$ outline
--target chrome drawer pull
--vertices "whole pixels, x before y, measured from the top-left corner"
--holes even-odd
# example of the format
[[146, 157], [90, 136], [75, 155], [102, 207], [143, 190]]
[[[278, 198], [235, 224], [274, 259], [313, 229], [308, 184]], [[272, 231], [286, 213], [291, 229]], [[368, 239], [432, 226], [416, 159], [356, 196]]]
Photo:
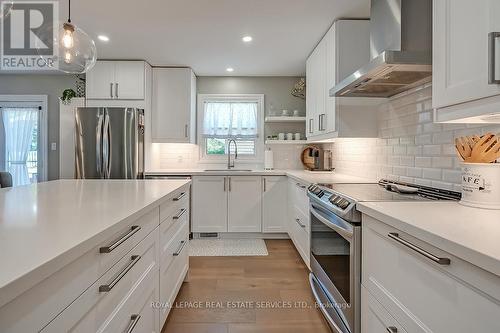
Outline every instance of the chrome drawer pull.
[[141, 227], [137, 225], [133, 225], [135, 226], [131, 226], [130, 230], [128, 232], [118, 239], [112, 244], [108, 246], [100, 247], [99, 252], [102, 253], [109, 253], [111, 252], [140, 230], [141, 230]]
[[174, 198], [173, 197], [173, 201], [180, 201], [186, 194], [186, 192], [182, 192], [178, 197]]
[[134, 255], [132, 256], [131, 257], [131, 262], [117, 275], [116, 275], [110, 283], [106, 285], [101, 285], [99, 288], [99, 292], [107, 292], [111, 291], [118, 282], [126, 275], [141, 258], [141, 256], [139, 255]]
[[135, 314], [130, 317], [131, 322], [125, 332], [126, 333], [132, 333], [135, 327], [139, 321], [141, 317], [141, 315], [139, 314]]
[[175, 220], [181, 219], [179, 218], [182, 217], [187, 210], [185, 209], [181, 209], [179, 213], [171, 218]]
[[387, 328], [387, 332], [392, 333], [397, 333], [398, 331], [398, 329], [396, 327], [392, 326]]
[[183, 249], [186, 243], [187, 242], [183, 240], [183, 241], [180, 242], [180, 246], [178, 250], [174, 253], [173, 252], [173, 256], [179, 256]]
[[295, 220], [299, 225], [300, 227], [305, 228], [306, 228], [306, 225], [305, 225], [301, 223], [299, 218], [296, 218]]
[[389, 232], [388, 237], [409, 248], [416, 252], [433, 261], [439, 264], [440, 265], [450, 265], [451, 262], [449, 258], [441, 258], [436, 256], [417, 246], [401, 238], [400, 238], [398, 233], [390, 233]]

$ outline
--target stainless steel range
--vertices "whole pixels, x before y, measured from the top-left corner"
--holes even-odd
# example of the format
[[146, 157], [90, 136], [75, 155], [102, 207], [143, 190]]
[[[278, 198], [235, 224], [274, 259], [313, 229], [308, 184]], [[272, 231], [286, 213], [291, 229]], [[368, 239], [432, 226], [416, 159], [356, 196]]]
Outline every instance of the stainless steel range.
[[392, 182], [382, 179], [379, 183], [363, 184], [320, 184], [312, 185], [307, 189], [310, 200], [311, 237], [311, 264], [310, 283], [312, 291], [321, 310], [334, 333], [360, 333], [361, 249], [361, 214], [356, 208], [357, 202], [376, 201], [401, 201], [460, 200], [460, 193], [404, 183]]

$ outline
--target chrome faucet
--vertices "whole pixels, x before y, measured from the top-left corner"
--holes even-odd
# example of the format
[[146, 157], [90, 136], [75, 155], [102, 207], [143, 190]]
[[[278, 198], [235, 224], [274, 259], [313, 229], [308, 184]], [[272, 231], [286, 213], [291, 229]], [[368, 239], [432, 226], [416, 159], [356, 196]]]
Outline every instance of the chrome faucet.
[[[238, 156], [237, 148], [237, 144], [235, 140], [233, 139], [229, 139], [228, 142], [227, 146], [228, 160], [228, 166], [227, 164], [228, 169], [234, 168], [235, 167], [235, 163], [234, 163]], [[231, 154], [230, 150], [231, 142], [235, 143], [234, 144], [235, 150], [235, 154], [232, 165], [231, 162]]]

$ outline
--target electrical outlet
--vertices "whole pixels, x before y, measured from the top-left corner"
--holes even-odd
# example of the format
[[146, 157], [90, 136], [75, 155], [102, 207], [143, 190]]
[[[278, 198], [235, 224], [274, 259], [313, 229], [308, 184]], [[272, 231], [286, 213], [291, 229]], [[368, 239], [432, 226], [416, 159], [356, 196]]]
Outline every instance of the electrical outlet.
[[51, 149], [52, 151], [56, 151], [57, 149], [57, 143], [56, 142], [52, 142], [51, 145]]

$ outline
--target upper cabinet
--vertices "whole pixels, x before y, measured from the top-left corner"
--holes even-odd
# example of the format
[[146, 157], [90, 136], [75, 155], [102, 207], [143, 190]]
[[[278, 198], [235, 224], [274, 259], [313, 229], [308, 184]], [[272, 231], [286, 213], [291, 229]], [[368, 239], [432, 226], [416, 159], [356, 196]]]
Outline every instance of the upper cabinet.
[[113, 61], [101, 60], [96, 62], [96, 64], [93, 69], [86, 74], [86, 99], [123, 100], [145, 100], [146, 74], [146, 66], [149, 66], [143, 61]]
[[329, 96], [329, 91], [333, 86], [365, 64], [370, 61], [369, 20], [340, 20], [335, 22], [331, 28], [313, 51], [307, 60], [306, 67], [307, 84], [306, 115], [307, 124], [306, 134], [309, 141], [329, 139], [339, 137], [377, 137], [377, 107], [379, 100], [371, 98], [342, 98]]
[[196, 143], [196, 78], [193, 72], [190, 68], [153, 68], [152, 111], [152, 142], [175, 143]]
[[500, 120], [500, 1], [496, 0], [433, 0], [433, 103], [436, 121], [476, 122]]

